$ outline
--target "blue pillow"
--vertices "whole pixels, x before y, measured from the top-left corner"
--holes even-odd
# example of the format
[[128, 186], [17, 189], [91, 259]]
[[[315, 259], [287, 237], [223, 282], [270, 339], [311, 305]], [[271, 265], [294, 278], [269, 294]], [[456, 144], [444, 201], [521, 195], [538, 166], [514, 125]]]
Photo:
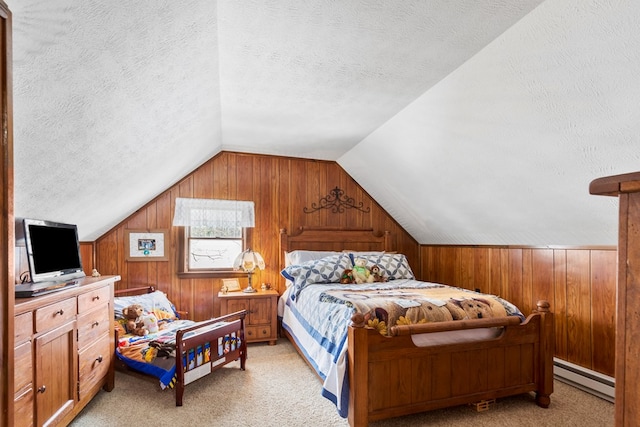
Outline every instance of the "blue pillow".
[[281, 275], [293, 283], [295, 296], [297, 296], [304, 287], [310, 284], [319, 283], [339, 283], [345, 269], [350, 269], [354, 266], [348, 253], [341, 253], [319, 259], [306, 262], [301, 264], [288, 266], [281, 271]]

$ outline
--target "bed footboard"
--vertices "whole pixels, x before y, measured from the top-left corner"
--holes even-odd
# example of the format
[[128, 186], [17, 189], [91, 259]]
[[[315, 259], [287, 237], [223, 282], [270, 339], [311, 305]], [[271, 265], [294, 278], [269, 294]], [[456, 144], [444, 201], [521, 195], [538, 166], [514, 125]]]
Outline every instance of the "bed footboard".
[[[366, 328], [361, 315], [356, 314], [349, 329], [348, 357], [350, 390], [348, 420], [352, 427], [365, 426], [372, 421], [436, 409], [531, 392], [536, 392], [536, 403], [542, 407], [549, 407], [553, 384], [554, 321], [547, 301], [539, 301], [537, 309], [522, 323], [507, 319], [487, 319], [434, 323], [420, 327], [416, 325], [396, 330], [393, 337], [382, 336], [374, 329]], [[417, 346], [412, 338], [413, 334], [426, 334], [451, 330], [489, 327], [503, 329], [496, 337], [479, 341], [421, 346]]]
[[179, 330], [176, 335], [176, 363], [182, 362], [183, 370], [176, 366], [176, 406], [182, 406], [183, 397], [185, 386], [191, 382], [208, 374], [235, 360], [240, 360], [240, 369], [244, 370], [246, 361], [247, 349], [244, 335], [246, 310], [236, 312], [201, 323], [191, 327]]

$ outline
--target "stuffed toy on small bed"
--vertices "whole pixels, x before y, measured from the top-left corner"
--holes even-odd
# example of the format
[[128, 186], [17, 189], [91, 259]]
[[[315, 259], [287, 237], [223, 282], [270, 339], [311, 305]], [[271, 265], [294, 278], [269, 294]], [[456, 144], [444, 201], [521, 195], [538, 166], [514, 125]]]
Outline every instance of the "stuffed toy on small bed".
[[139, 304], [133, 304], [123, 309], [122, 313], [127, 322], [125, 325], [127, 332], [134, 335], [143, 336], [148, 334], [149, 330], [145, 328], [143, 316], [144, 312], [144, 308]]

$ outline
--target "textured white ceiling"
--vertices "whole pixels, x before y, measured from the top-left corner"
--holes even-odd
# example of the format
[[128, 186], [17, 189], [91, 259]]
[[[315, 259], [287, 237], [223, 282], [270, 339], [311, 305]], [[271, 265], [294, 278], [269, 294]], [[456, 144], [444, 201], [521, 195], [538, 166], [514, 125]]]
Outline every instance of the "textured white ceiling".
[[78, 223], [83, 241], [96, 238], [222, 149], [336, 160], [421, 243], [536, 244], [613, 244], [616, 240], [616, 199], [588, 196], [588, 183], [596, 177], [638, 170], [640, 146], [635, 140], [639, 130], [637, 69], [640, 64], [640, 2], [612, 0], [563, 0], [317, 1], [182, 1], [141, 1], [7, 0], [14, 18], [14, 114], [16, 215]]

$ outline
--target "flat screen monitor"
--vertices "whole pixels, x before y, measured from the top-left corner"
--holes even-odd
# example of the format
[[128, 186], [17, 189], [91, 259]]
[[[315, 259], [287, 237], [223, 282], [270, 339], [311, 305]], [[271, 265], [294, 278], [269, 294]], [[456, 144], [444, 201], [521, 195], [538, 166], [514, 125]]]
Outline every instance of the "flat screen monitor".
[[85, 276], [82, 266], [77, 229], [76, 225], [36, 219], [23, 219], [25, 244], [31, 281], [35, 283], [46, 281], [63, 281], [69, 279], [79, 278]]

